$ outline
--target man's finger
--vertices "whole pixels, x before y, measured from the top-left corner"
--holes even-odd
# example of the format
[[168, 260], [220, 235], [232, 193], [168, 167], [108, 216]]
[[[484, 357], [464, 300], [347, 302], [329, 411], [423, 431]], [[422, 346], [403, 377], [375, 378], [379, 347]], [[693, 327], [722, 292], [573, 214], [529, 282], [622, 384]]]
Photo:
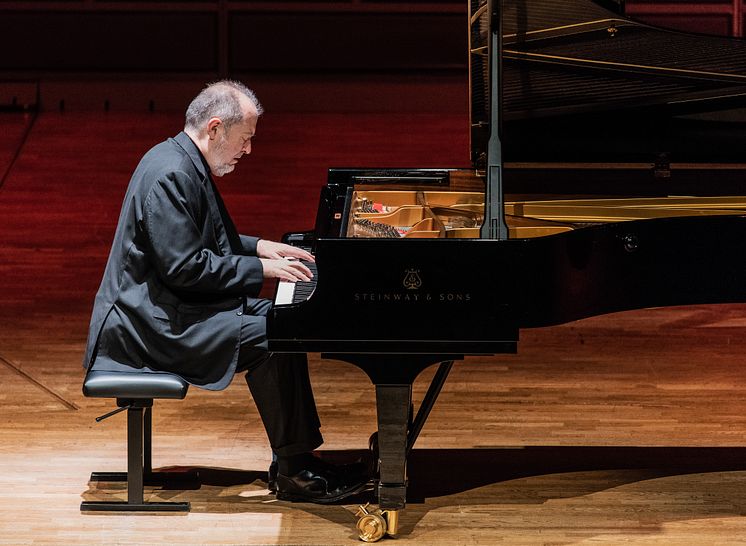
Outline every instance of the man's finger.
[[298, 249], [300, 252], [298, 256], [297, 257], [306, 261], [313, 262], [315, 262], [315, 258], [311, 253], [306, 251], [302, 249]]
[[315, 262], [314, 256], [309, 252], [303, 249], [286, 245], [288, 247], [284, 251], [284, 257], [291, 257], [311, 262]]
[[313, 274], [311, 271], [305, 264], [298, 260], [291, 257], [286, 257], [278, 260], [272, 260], [276, 265], [276, 274], [274, 276], [283, 280], [291, 282], [303, 281], [308, 282], [313, 278]]
[[289, 266], [303, 273], [306, 277], [308, 278], [304, 280], [309, 280], [313, 278], [313, 274], [309, 268], [306, 265], [299, 261], [293, 261], [288, 263]]
[[312, 273], [304, 265], [299, 262], [282, 260], [284, 261], [281, 265], [280, 263], [279, 272], [287, 277], [283, 279], [293, 282], [302, 281], [311, 281]]
[[292, 269], [280, 269], [277, 274], [277, 278], [284, 281], [290, 282], [294, 282], [303, 281], [307, 282], [311, 279], [308, 278], [300, 272]]

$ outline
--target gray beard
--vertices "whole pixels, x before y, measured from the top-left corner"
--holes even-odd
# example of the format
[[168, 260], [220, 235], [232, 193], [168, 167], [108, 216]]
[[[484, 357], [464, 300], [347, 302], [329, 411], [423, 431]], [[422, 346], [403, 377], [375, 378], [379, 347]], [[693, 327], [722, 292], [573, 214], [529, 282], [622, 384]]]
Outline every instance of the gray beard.
[[[220, 177], [224, 175], [233, 171], [236, 166], [229, 163], [224, 163], [211, 168], [213, 175]], [[216, 152], [218, 153], [222, 152], [225, 147], [226, 139], [225, 135], [221, 135], [220, 141], [216, 146]]]
[[217, 166], [212, 169], [215, 176], [220, 177], [226, 174], [231, 172], [235, 169], [235, 165], [228, 164], [222, 164]]

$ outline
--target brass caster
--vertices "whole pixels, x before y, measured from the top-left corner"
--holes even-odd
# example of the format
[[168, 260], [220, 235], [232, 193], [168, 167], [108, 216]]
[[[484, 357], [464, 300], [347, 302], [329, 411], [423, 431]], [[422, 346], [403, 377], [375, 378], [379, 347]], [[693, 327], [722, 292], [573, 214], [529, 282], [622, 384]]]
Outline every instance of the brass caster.
[[366, 542], [376, 542], [385, 536], [395, 537], [398, 532], [398, 522], [399, 510], [390, 510], [382, 511], [379, 509], [372, 511], [368, 511], [369, 503], [363, 506], [360, 506], [356, 515], [360, 517], [357, 524], [360, 539]]
[[390, 510], [382, 512], [386, 516], [387, 528], [386, 535], [393, 537], [398, 534], [398, 528], [399, 510]]
[[380, 510], [376, 510], [373, 512], [368, 512], [369, 503], [364, 506], [360, 506], [357, 514], [359, 519], [356, 525], [359, 533], [359, 537], [362, 541], [369, 542], [376, 542], [385, 536], [387, 529], [387, 523]]

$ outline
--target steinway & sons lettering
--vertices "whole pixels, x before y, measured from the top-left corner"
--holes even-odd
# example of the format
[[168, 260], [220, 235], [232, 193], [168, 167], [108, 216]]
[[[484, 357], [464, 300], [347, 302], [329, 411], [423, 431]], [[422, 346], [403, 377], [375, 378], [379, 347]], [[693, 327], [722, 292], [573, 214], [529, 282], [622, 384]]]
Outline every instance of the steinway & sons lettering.
[[354, 301], [359, 303], [374, 302], [409, 303], [440, 302], [467, 302], [471, 301], [471, 293], [449, 292], [433, 293], [377, 292], [369, 293], [354, 293]]
[[354, 301], [357, 303], [376, 303], [380, 302], [399, 303], [426, 303], [430, 302], [447, 303], [452, 303], [467, 302], [471, 301], [471, 293], [459, 292], [440, 292], [436, 293], [419, 291], [423, 284], [422, 276], [420, 274], [420, 269], [413, 268], [409, 268], [404, 271], [402, 285], [407, 291], [377, 292], [362, 292], [354, 293]]

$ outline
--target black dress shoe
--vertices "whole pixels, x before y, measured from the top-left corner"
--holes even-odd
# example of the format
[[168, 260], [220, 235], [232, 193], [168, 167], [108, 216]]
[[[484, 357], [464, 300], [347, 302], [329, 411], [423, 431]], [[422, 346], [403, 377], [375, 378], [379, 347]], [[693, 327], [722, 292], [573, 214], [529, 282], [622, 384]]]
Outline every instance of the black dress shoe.
[[[370, 477], [369, 465], [361, 461], [336, 465], [327, 462], [315, 456], [310, 467], [315, 470], [327, 470], [338, 474], [344, 481], [349, 482], [360, 481], [358, 482], [368, 481]], [[270, 465], [268, 471], [267, 488], [270, 493], [277, 493], [278, 462], [274, 461]]]
[[309, 502], [321, 504], [327, 504], [336, 502], [365, 490], [368, 486], [368, 478], [364, 475], [354, 477], [339, 473], [330, 468], [316, 468], [304, 470], [292, 476], [277, 475], [276, 482], [276, 495], [278, 499], [297, 502]]

